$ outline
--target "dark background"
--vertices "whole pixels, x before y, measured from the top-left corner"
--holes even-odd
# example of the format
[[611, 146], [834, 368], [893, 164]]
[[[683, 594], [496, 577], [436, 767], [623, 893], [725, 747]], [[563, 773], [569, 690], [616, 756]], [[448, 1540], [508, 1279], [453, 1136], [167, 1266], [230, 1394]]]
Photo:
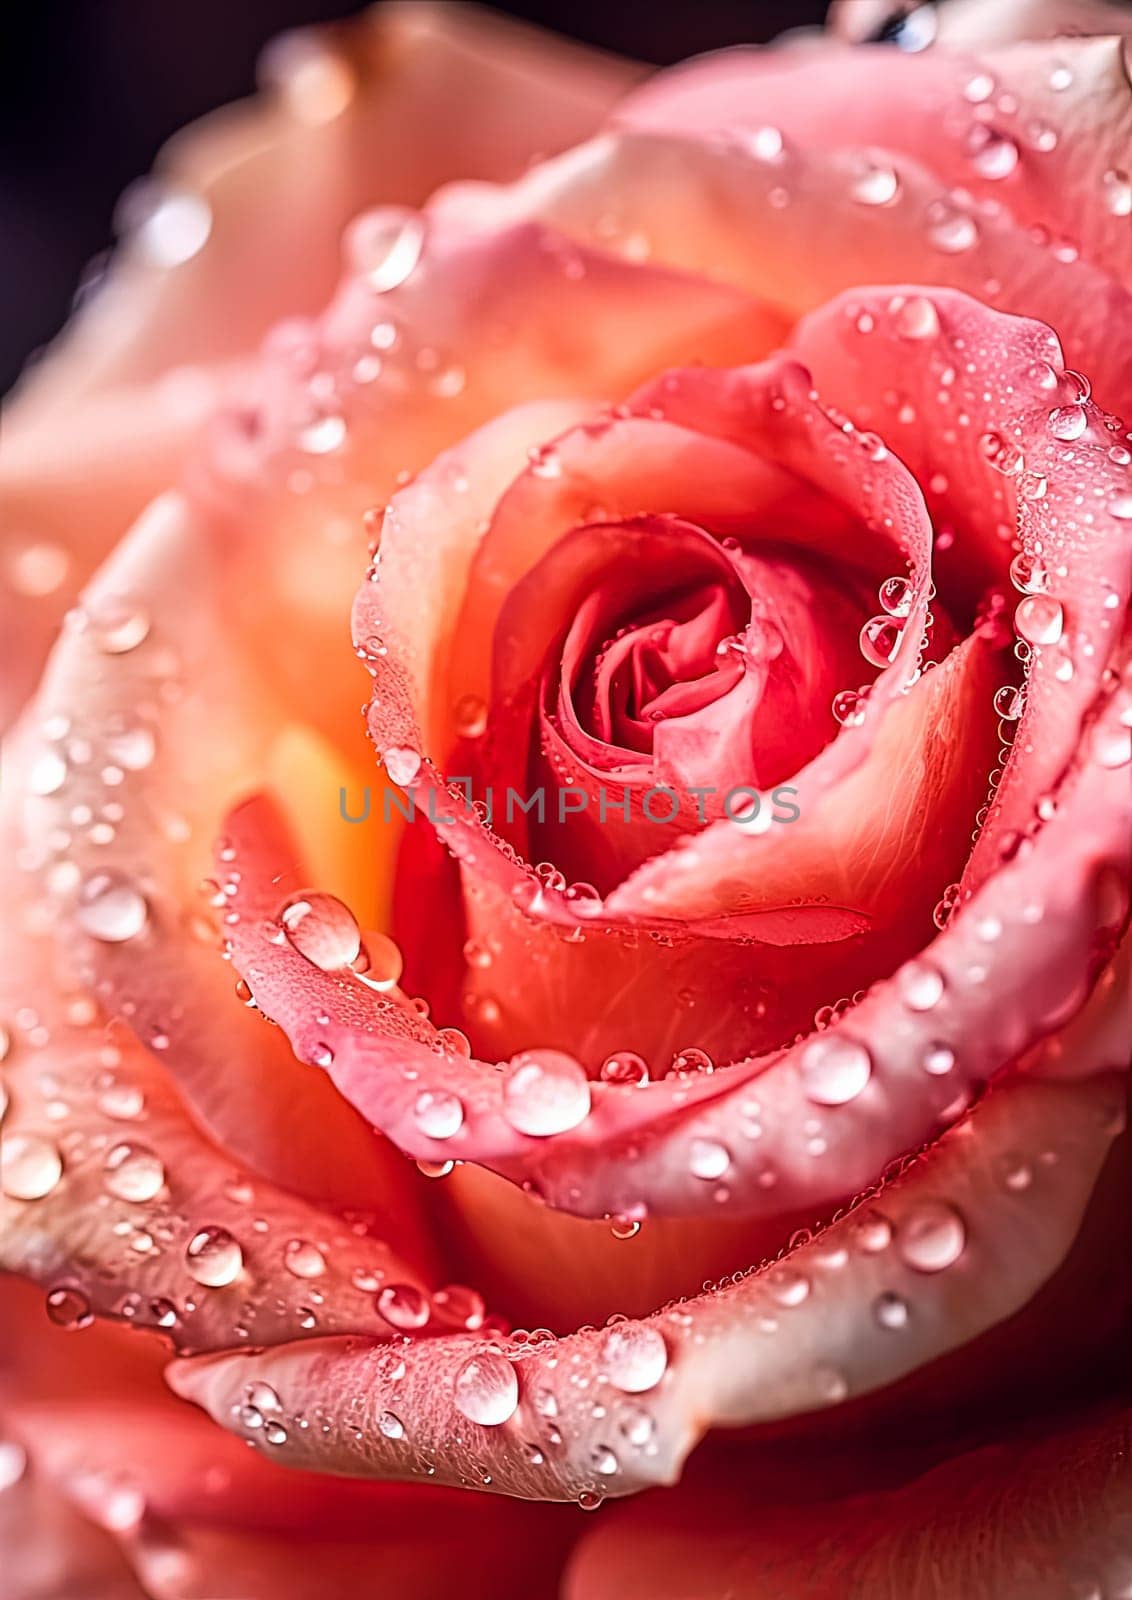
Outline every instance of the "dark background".
[[[286, 28], [349, 15], [364, 9], [364, 0], [24, 0], [6, 26], [0, 63], [0, 391], [9, 387], [27, 356], [59, 330], [86, 265], [110, 244], [113, 205], [127, 184], [147, 171], [165, 138], [204, 112], [253, 91], [256, 57], [268, 39]], [[658, 65], [731, 43], [767, 40], [786, 28], [822, 22], [827, 0], [538, 0], [496, 7], [560, 32]]]

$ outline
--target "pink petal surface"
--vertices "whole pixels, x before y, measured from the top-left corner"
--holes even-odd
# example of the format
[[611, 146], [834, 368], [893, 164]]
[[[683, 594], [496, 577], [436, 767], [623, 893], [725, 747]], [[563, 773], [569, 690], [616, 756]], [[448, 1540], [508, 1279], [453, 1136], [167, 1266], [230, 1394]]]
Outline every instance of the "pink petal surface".
[[[263, 1380], [278, 1394], [284, 1418], [318, 1404], [330, 1428], [288, 1433], [275, 1458], [285, 1463], [364, 1476], [434, 1476], [439, 1481], [482, 1487], [537, 1498], [600, 1497], [673, 1481], [702, 1432], [712, 1424], [742, 1425], [829, 1406], [881, 1384], [974, 1335], [1025, 1302], [1058, 1263], [1072, 1239], [1107, 1145], [1121, 1123], [1115, 1080], [1096, 1079], [1071, 1088], [1031, 1085], [1004, 1090], [881, 1193], [874, 1209], [851, 1213], [779, 1262], [647, 1320], [516, 1347], [463, 1337], [405, 1346], [396, 1366], [365, 1341], [340, 1340], [178, 1363], [169, 1374], [176, 1390], [246, 1437], [237, 1415], [245, 1385]], [[1052, 1152], [1029, 1188], [1003, 1183], [1001, 1159], [1008, 1149], [1027, 1161], [1045, 1148]]]

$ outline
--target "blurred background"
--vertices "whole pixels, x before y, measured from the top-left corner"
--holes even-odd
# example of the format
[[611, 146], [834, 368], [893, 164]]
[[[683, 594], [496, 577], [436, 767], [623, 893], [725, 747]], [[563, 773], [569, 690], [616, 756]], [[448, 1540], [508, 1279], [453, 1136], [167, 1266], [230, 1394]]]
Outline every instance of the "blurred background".
[[[33, 0], [8, 12], [0, 78], [0, 391], [9, 388], [25, 359], [61, 327], [84, 272], [111, 243], [114, 204], [128, 183], [148, 171], [161, 144], [175, 130], [215, 107], [253, 91], [256, 59], [264, 44], [283, 29], [350, 15], [366, 8], [361, 0]], [[736, 42], [764, 42], [787, 28], [819, 24], [828, 0], [534, 0], [495, 8], [607, 49], [659, 65]]]

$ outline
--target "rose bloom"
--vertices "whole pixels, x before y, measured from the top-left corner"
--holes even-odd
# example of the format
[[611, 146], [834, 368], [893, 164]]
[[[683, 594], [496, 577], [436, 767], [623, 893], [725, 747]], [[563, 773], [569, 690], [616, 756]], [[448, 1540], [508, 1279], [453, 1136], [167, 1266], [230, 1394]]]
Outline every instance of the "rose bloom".
[[3, 1149], [3, 1595], [253, 1600], [370, 1596], [689, 1600], [1059, 1600], [1132, 1594], [1128, 1379], [1132, 1228], [1125, 1138], [1132, 707], [1128, 620], [1132, 513], [1132, 121], [1119, 9], [958, 1], [889, 26], [908, 50], [849, 43], [877, 25], [872, 6], [842, 5], [827, 37], [725, 52], [654, 77], [472, 10], [397, 6], [272, 48], [261, 95], [178, 138], [125, 208], [126, 236], [104, 284], [11, 398], [4, 436]]

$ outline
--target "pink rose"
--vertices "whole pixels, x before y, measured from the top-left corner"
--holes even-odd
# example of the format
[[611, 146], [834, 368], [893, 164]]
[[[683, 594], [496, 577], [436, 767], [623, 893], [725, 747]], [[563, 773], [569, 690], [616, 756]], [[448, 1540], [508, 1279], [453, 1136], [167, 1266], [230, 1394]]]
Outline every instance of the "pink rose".
[[[923, 54], [809, 43], [713, 56], [653, 78], [465, 11], [391, 6], [352, 29], [283, 43], [270, 94], [179, 143], [104, 291], [13, 398], [5, 438], [9, 746], [4, 801], [2, 1264], [11, 1347], [3, 1368], [0, 1514], [13, 1593], [222, 1600], [347, 1595], [985, 1597], [1120, 1594], [1130, 1580], [1125, 1341], [1132, 1298], [1122, 1108], [1128, 1052], [1132, 523], [1131, 98], [1120, 35], [1018, 42], [1020, 8], [957, 1]], [[1078, 13], [1083, 28], [1119, 27], [1101, 5]], [[589, 1521], [575, 1511], [654, 1489]]]

